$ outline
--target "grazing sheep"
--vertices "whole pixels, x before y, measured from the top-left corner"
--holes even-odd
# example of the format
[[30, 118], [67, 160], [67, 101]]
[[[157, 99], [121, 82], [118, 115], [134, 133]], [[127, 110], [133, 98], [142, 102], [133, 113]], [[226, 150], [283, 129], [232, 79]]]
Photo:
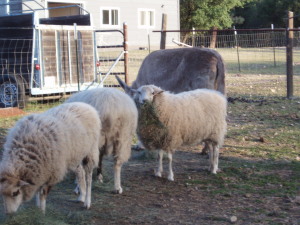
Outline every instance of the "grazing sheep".
[[44, 213], [46, 206], [46, 198], [52, 186], [63, 180], [68, 171], [75, 171], [79, 177], [81, 193], [78, 200], [84, 202], [85, 208], [90, 208], [91, 202], [91, 193], [92, 173], [93, 169], [97, 166], [99, 158], [99, 148], [104, 143], [103, 138], [99, 140], [99, 132], [101, 128], [101, 123], [95, 109], [87, 104], [81, 103], [69, 103], [55, 107], [43, 113], [30, 115], [20, 119], [10, 131], [5, 142], [3, 156], [0, 165], [0, 192], [3, 196], [6, 214], [16, 212], [19, 206], [25, 201], [29, 201], [36, 193], [37, 201], [37, 205]]
[[181, 146], [194, 144], [204, 141], [209, 148], [210, 165], [209, 170], [216, 175], [218, 168], [219, 147], [223, 144], [224, 137], [226, 132], [226, 120], [227, 100], [222, 94], [214, 90], [204, 89], [200, 89], [176, 94], [172, 94], [154, 85], [146, 85], [131, 91], [135, 92], [134, 99], [138, 105], [139, 113], [138, 127], [137, 132], [140, 139], [146, 148], [150, 150], [159, 150], [159, 165], [155, 175], [160, 177], [163, 169], [162, 165], [163, 151], [168, 152], [169, 164], [169, 172], [168, 179], [173, 181], [174, 177], [172, 169], [172, 155], [175, 150]]
[[138, 113], [134, 102], [130, 97], [120, 90], [113, 88], [100, 88], [84, 91], [73, 95], [65, 102], [84, 102], [93, 106], [98, 112], [102, 125], [101, 135], [105, 136], [105, 142], [104, 147], [100, 149], [99, 164], [97, 171], [98, 178], [102, 183], [102, 159], [104, 155], [113, 155], [114, 159], [114, 188], [116, 193], [122, 193], [121, 180], [121, 168], [123, 163], [128, 161], [131, 154], [132, 137], [136, 133]]
[[[144, 85], [148, 85], [152, 84], [172, 93], [178, 93], [203, 88], [214, 89], [219, 91], [225, 95], [225, 68], [223, 60], [220, 54], [216, 51], [212, 49], [193, 47], [195, 48], [182, 48], [158, 50], [151, 53], [144, 59], [139, 71], [136, 79], [132, 84], [131, 89], [136, 89]], [[133, 97], [133, 93], [130, 92], [130, 88], [125, 88], [126, 93]], [[208, 147], [206, 145], [201, 154], [207, 154]], [[140, 143], [136, 146], [139, 148], [144, 148]]]

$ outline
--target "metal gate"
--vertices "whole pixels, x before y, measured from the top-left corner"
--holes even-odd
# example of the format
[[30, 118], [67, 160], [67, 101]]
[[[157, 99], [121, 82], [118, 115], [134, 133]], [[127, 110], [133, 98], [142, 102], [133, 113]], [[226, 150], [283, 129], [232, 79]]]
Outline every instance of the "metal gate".
[[114, 75], [120, 76], [127, 84], [128, 70], [128, 54], [127, 31], [127, 25], [125, 22], [123, 25], [123, 30], [95, 30], [96, 39], [96, 43], [98, 56], [98, 60], [100, 65], [97, 75], [99, 79], [99, 86], [106, 87], [119, 87]]

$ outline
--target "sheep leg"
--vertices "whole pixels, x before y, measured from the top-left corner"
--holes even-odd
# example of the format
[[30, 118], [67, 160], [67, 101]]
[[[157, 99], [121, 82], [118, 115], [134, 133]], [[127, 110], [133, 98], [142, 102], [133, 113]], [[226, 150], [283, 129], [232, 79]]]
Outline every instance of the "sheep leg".
[[89, 209], [91, 205], [91, 196], [92, 180], [92, 170], [90, 171], [85, 171], [86, 175], [86, 194], [85, 198], [84, 207], [87, 207], [85, 208]]
[[81, 163], [76, 169], [75, 171], [76, 175], [77, 186], [74, 191], [80, 194], [77, 200], [81, 202], [84, 202], [86, 197], [86, 184], [85, 171], [82, 166]]
[[213, 144], [214, 154], [214, 169], [213, 173], [216, 174], [219, 170], [218, 166], [219, 162], [219, 145], [215, 144]]
[[168, 152], [169, 165], [169, 169], [168, 180], [173, 181], [174, 181], [174, 176], [172, 168], [172, 153], [170, 152]]
[[114, 185], [115, 193], [120, 194], [123, 192], [121, 185], [121, 173], [122, 163], [117, 159], [115, 160], [114, 169]]
[[209, 169], [211, 173], [216, 174], [218, 170], [218, 166], [219, 150], [219, 146], [217, 144], [213, 143], [209, 143], [210, 150], [209, 153], [210, 165]]
[[158, 153], [158, 163], [159, 161], [158, 166], [158, 168], [155, 172], [155, 176], [160, 177], [162, 176], [163, 168], [162, 162], [163, 160], [163, 150], [159, 150]]
[[99, 159], [97, 171], [97, 176], [100, 183], [103, 183], [103, 179], [102, 168], [102, 160], [105, 153], [104, 147], [101, 149], [100, 150]]
[[211, 142], [205, 142], [205, 146], [207, 146], [209, 150], [208, 152], [209, 154], [209, 169], [207, 170], [212, 171], [213, 169], [213, 147]]
[[36, 201], [37, 207], [41, 209], [43, 213], [45, 213], [46, 207], [46, 199], [51, 189], [51, 186], [43, 186], [36, 195]]

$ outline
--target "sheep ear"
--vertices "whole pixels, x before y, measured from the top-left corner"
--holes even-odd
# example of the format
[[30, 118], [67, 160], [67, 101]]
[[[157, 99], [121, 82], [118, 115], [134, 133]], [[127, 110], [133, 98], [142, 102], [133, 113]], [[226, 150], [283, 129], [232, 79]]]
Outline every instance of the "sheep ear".
[[132, 97], [133, 97], [136, 92], [136, 90], [131, 88], [132, 87], [129, 87], [122, 79], [121, 80], [119, 76], [115, 75], [116, 78], [121, 87], [124, 89], [125, 93]]
[[30, 185], [28, 182], [21, 180], [18, 182], [18, 186], [21, 186], [19, 187], [24, 186]]
[[160, 90], [156, 92], [155, 91], [154, 96], [155, 96], [164, 92], [164, 90]]

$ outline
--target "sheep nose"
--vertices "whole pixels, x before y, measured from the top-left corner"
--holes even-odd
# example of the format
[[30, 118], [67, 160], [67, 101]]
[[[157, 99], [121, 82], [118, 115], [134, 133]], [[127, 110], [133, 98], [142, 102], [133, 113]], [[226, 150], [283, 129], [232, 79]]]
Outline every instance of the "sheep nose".
[[145, 100], [143, 99], [139, 99], [139, 103], [142, 104], [146, 103], [145, 102]]

